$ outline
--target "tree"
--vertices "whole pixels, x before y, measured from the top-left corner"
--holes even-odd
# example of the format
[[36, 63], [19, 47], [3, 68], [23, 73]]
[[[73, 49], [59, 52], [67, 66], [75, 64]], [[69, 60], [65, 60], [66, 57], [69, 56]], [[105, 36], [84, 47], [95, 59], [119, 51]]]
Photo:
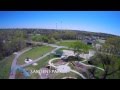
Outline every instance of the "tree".
[[73, 43], [70, 48], [73, 48], [74, 52], [75, 54], [76, 52], [76, 55], [78, 58], [80, 53], [84, 53], [89, 52], [87, 51], [91, 48], [89, 46], [79, 41], [77, 41]]
[[56, 41], [53, 37], [49, 39], [48, 42], [49, 43], [55, 43]]
[[42, 35], [42, 38], [43, 42], [47, 42], [48, 44], [49, 38], [48, 37], [44, 35], [43, 37]]
[[118, 78], [118, 77], [120, 78], [120, 56], [119, 52], [120, 54], [120, 38], [118, 37], [109, 37], [111, 38], [107, 38], [106, 42], [104, 43], [101, 49], [101, 51], [96, 53], [96, 55], [91, 58], [90, 57], [89, 63], [94, 65], [97, 66], [101, 67], [105, 70], [104, 71], [100, 76], [99, 74], [99, 77], [96, 76], [96, 70], [94, 67], [91, 71], [90, 69], [90, 72], [93, 76], [94, 78], [100, 78], [104, 79], [109, 78]]
[[120, 61], [119, 63], [120, 58], [113, 55], [109, 55], [98, 53], [93, 57], [89, 59], [91, 60], [89, 60], [91, 63], [92, 64], [99, 67], [100, 67], [104, 69], [103, 73], [101, 70], [101, 74], [100, 72], [99, 76], [95, 74], [98, 74], [96, 73], [96, 69], [94, 68], [89, 70], [89, 71], [92, 75], [94, 78], [105, 79], [109, 78], [109, 77], [113, 79], [114, 78], [120, 77], [118, 76], [119, 74], [117, 73], [120, 73]]
[[72, 61], [82, 61], [84, 59], [80, 57], [78, 58], [74, 56], [70, 56], [66, 59], [71, 62]]
[[110, 37], [112, 38], [108, 38], [103, 46], [102, 51], [108, 53], [109, 54], [120, 55], [120, 38], [118, 37]]
[[26, 47], [25, 40], [25, 32], [20, 30], [1, 30], [0, 33], [0, 55], [1, 59], [4, 57], [11, 55], [13, 52], [18, 51]]

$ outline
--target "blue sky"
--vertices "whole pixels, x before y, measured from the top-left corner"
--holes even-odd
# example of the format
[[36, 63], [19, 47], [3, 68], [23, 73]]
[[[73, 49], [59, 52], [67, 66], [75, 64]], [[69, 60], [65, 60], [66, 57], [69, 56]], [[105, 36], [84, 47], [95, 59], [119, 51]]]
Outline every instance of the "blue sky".
[[113, 34], [120, 35], [120, 11], [0, 11], [0, 28], [56, 28], [56, 24], [57, 25], [57, 29], [73, 29], [89, 31], [96, 32], [100, 32]]

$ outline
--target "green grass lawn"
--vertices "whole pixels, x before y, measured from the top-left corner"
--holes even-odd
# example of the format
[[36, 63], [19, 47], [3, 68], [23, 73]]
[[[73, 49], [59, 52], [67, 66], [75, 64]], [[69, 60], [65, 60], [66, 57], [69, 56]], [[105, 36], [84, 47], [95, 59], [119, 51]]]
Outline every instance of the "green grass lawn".
[[79, 40], [62, 40], [62, 42], [74, 42]]
[[11, 67], [12, 62], [14, 58], [14, 55], [12, 55], [6, 58], [0, 62], [0, 79], [8, 79], [9, 77], [9, 75]]
[[85, 47], [81, 49], [83, 49], [83, 51], [87, 51], [94, 48], [91, 47], [93, 46], [87, 45], [83, 43], [79, 40], [64, 40], [58, 43], [56, 44], [60, 46], [65, 46], [69, 48], [74, 44], [72, 43], [75, 43], [77, 41], [81, 42], [81, 46], [85, 45], [83, 46]]
[[38, 46], [33, 48], [29, 51], [28, 51], [23, 54], [18, 58], [18, 62], [17, 63], [21, 65], [22, 64], [24, 64], [24, 60], [28, 57], [33, 60], [38, 58], [43, 55], [49, 52], [55, 48], [48, 46]]
[[78, 40], [64, 40], [58, 43], [57, 44], [57, 45], [61, 46], [65, 46], [70, 47], [72, 46], [70, 45]]
[[72, 50], [74, 49], [66, 48], [61, 48], [58, 50]]

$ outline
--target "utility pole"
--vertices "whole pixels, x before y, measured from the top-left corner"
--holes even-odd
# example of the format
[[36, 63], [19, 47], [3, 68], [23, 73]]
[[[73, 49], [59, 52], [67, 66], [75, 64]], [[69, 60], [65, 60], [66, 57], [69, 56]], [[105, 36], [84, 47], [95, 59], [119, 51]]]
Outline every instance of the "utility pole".
[[56, 24], [56, 30], [57, 28], [57, 22]]
[[61, 31], [62, 29], [62, 20], [61, 22]]

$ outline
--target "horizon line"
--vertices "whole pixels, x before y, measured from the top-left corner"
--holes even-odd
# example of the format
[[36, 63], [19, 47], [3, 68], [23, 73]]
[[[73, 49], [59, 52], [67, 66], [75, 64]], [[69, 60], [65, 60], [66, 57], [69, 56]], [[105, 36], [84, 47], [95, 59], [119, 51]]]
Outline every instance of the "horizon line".
[[53, 28], [31, 28], [25, 27], [27, 28], [18, 27], [20, 28], [0, 28], [1, 29], [47, 29], [51, 30], [49, 29], [58, 30], [68, 30], [73, 31], [71, 30], [75, 31], [73, 30], [86, 32], [96, 33], [100, 33], [113, 35], [118, 36], [120, 36], [120, 35], [118, 35], [110, 33], [101, 32], [93, 31], [84, 30], [76, 29], [65, 29], [57, 28], [59, 29]]

